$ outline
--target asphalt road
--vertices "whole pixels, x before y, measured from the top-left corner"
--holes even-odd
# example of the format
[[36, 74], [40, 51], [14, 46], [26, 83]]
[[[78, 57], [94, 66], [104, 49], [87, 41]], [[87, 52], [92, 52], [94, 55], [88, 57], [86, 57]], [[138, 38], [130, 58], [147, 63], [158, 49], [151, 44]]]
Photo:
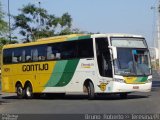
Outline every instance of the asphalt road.
[[68, 95], [63, 98], [50, 98], [42, 97], [38, 99], [33, 99], [29, 100], [25, 99], [17, 99], [16, 95], [14, 94], [5, 94], [1, 93], [0, 98], [0, 113], [4, 113], [23, 114], [77, 114], [94, 113], [98, 114], [109, 113], [118, 113], [116, 114], [123, 113], [133, 113], [137, 114], [142, 113], [160, 113], [160, 80], [158, 75], [155, 75], [153, 83], [153, 88], [151, 92], [147, 93], [133, 93], [128, 96], [128, 99], [122, 99], [117, 95], [112, 95], [100, 96], [98, 97], [94, 100], [88, 100], [86, 95]]
[[119, 96], [113, 95], [115, 96], [102, 96], [98, 97], [94, 100], [87, 100], [87, 96], [81, 96], [69, 95], [62, 99], [63, 98], [49, 99], [45, 98], [28, 100], [24, 99], [20, 100], [18, 99], [13, 95], [14, 96], [8, 95], [2, 95], [0, 108], [0, 113], [15, 113], [36, 114], [41, 113], [39, 114], [61, 113], [59, 114], [65, 113], [69, 114], [74, 113], [82, 113], [80, 114], [87, 113], [160, 113], [160, 103], [159, 105], [160, 97], [160, 90], [156, 89], [150, 93], [136, 93], [129, 95], [128, 99], [124, 100], [120, 99]]
[[56, 113], [54, 114], [61, 113], [59, 114], [65, 113], [69, 114], [73, 113], [77, 114], [92, 113], [160, 113], [160, 90], [159, 88], [155, 88], [149, 93], [133, 93], [128, 96], [128, 99], [120, 99], [118, 95], [102, 96], [97, 97], [95, 100], [87, 100], [87, 96], [83, 95], [68, 95], [64, 98], [50, 98], [42, 97], [38, 99], [26, 100], [28, 99], [20, 99], [22, 100], [16, 98], [15, 94], [2, 94], [0, 100], [0, 113], [18, 113], [23, 114], [21, 113], [28, 114], [40, 114], [38, 113], [45, 114], [51, 114]]

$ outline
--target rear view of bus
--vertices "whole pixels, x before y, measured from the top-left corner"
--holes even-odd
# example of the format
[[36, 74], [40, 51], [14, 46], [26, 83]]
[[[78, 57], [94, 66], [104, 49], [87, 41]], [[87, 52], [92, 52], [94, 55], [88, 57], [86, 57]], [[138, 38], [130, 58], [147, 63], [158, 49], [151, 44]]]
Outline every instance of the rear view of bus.
[[108, 92], [110, 91], [116, 93], [120, 93], [120, 96], [125, 98], [127, 97], [127, 93], [132, 92], [138, 91], [139, 92], [147, 92], [151, 91], [152, 81], [151, 67], [150, 58], [148, 47], [145, 40], [142, 36], [128, 35], [110, 35], [109, 37], [108, 35], [109, 47], [111, 55], [113, 77], [113, 81], [110, 83], [109, 83], [106, 91]]

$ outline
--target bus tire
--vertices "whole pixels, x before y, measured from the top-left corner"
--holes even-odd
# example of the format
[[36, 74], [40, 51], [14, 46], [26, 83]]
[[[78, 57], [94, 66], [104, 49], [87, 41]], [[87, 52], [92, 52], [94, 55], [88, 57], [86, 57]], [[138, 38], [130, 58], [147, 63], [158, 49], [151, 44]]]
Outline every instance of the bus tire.
[[93, 100], [95, 97], [94, 88], [93, 83], [89, 81], [87, 89], [89, 90], [87, 90], [88, 92], [88, 98], [89, 100]]
[[126, 93], [120, 93], [120, 98], [123, 99], [127, 99], [128, 94]]
[[33, 89], [31, 83], [27, 83], [25, 87], [25, 97], [28, 99], [32, 99], [33, 97]]
[[16, 86], [16, 93], [18, 98], [20, 99], [24, 98], [25, 94], [24, 90], [21, 84], [19, 82]]

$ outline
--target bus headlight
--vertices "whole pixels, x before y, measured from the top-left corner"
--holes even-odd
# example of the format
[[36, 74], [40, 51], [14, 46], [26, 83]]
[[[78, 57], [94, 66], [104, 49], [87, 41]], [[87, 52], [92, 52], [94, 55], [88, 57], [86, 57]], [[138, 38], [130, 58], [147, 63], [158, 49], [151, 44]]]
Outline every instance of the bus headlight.
[[126, 82], [122, 79], [114, 78], [114, 81], [117, 82], [123, 83]]
[[151, 78], [147, 80], [148, 83], [152, 82], [152, 78]]

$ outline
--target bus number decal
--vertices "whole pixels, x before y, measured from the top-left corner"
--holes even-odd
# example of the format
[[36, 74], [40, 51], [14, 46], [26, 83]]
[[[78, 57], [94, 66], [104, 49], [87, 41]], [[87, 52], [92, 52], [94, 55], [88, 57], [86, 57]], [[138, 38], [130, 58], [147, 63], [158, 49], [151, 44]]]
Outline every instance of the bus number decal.
[[6, 72], [10, 72], [10, 68], [4, 68], [5, 73]]

